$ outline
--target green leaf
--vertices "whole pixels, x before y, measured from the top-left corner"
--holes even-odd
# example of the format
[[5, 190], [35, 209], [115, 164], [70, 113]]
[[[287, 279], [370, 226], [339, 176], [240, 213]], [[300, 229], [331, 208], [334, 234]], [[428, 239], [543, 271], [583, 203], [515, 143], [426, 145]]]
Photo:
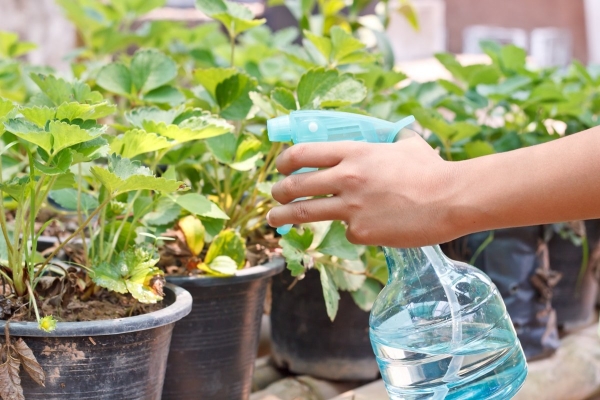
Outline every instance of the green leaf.
[[213, 138], [206, 140], [206, 144], [208, 148], [218, 161], [225, 164], [229, 164], [233, 162], [237, 148], [237, 140], [234, 134], [228, 133], [217, 138]]
[[121, 155], [122, 157], [131, 158], [141, 154], [148, 153], [173, 146], [174, 143], [170, 141], [164, 136], [159, 136], [154, 133], [147, 132], [143, 130], [135, 129], [128, 131], [112, 140], [110, 147], [111, 152]]
[[249, 96], [249, 92], [257, 86], [257, 80], [245, 74], [235, 74], [218, 84], [215, 90], [216, 100], [221, 110], [221, 114], [224, 118], [232, 120], [241, 120], [246, 117], [253, 103]]
[[462, 81], [466, 82], [467, 79], [464, 67], [457, 61], [454, 55], [447, 53], [441, 53], [434, 56], [455, 78]]
[[217, 85], [234, 75], [238, 73], [237, 69], [233, 68], [209, 68], [205, 69], [199, 69], [194, 72], [194, 76], [195, 80], [203, 86], [212, 97], [216, 100], [216, 91]]
[[184, 120], [180, 125], [168, 125], [163, 122], [156, 123], [151, 121], [144, 122], [143, 126], [146, 131], [153, 132], [174, 140], [179, 143], [182, 143], [219, 136], [232, 131], [233, 127], [224, 120], [207, 114], [191, 118]]
[[166, 84], [175, 78], [177, 74], [177, 66], [174, 60], [157, 50], [153, 49], [142, 50], [137, 51], [132, 59], [130, 69], [132, 82], [139, 92], [143, 93], [147, 93]]
[[513, 71], [518, 71], [524, 69], [526, 65], [526, 60], [527, 54], [525, 50], [514, 45], [508, 45], [501, 48], [500, 57], [503, 66], [506, 70]]
[[248, 8], [238, 3], [222, 0], [196, 0], [196, 7], [210, 17], [220, 21], [228, 31], [231, 37], [235, 37], [240, 33], [257, 26], [264, 24], [266, 21], [265, 19], [253, 20], [254, 16]]
[[142, 303], [148, 304], [152, 304], [162, 300], [164, 298], [157, 294], [142, 283], [134, 282], [130, 281], [126, 281], [126, 286], [129, 293], [137, 300]]
[[474, 158], [491, 154], [494, 154], [495, 152], [494, 148], [487, 142], [481, 141], [473, 141], [465, 144], [465, 152], [469, 158]]
[[10, 119], [4, 123], [5, 129], [19, 138], [36, 145], [40, 147], [48, 153], [51, 153], [52, 149], [52, 135], [36, 125], [24, 119]]
[[412, 27], [415, 31], [419, 29], [419, 20], [418, 15], [415, 8], [413, 4], [410, 0], [400, 0], [400, 6], [397, 10], [398, 13], [404, 16], [407, 21]]
[[299, 104], [303, 108], [330, 107], [341, 107], [357, 103], [363, 100], [366, 96], [367, 92], [365, 86], [350, 75], [346, 74], [341, 74], [336, 70], [325, 70], [324, 67], [310, 70], [301, 76], [297, 91]]
[[242, 268], [244, 266], [246, 259], [246, 248], [245, 243], [242, 239], [239, 234], [231, 230], [225, 230], [218, 234], [213, 240], [206, 254], [204, 262], [209, 265], [219, 256], [223, 255], [228, 256], [234, 260], [238, 268]]
[[176, 197], [176, 203], [181, 207], [193, 214], [199, 216], [219, 219], [228, 220], [229, 216], [224, 212], [215, 204], [202, 195], [197, 193], [190, 193], [182, 195]]
[[328, 267], [323, 265], [317, 262], [316, 267], [320, 273], [320, 277], [323, 294], [325, 301], [328, 316], [332, 321], [334, 320], [338, 310], [340, 297], [336, 286], [330, 271]]
[[477, 88], [477, 92], [483, 96], [491, 97], [492, 96], [499, 96], [502, 98], [510, 96], [520, 89], [528, 85], [532, 82], [531, 78], [524, 76], [516, 75], [518, 76], [511, 77], [498, 84], [494, 85], [479, 85]]
[[107, 157], [109, 149], [108, 142], [102, 137], [97, 137], [95, 139], [72, 146], [70, 149], [74, 152], [73, 163], [88, 162], [96, 159], [102, 157]]
[[33, 107], [28, 107], [20, 108], [19, 111], [27, 120], [32, 122], [41, 128], [45, 127], [47, 122], [51, 120], [55, 119], [56, 114], [56, 110], [45, 106], [39, 107], [35, 106]]
[[180, 215], [181, 211], [181, 207], [177, 204], [169, 197], [160, 197], [156, 203], [154, 210], [144, 215], [143, 219], [146, 224], [156, 226], [165, 225], [173, 223]]
[[122, 278], [119, 269], [112, 266], [108, 263], [104, 262], [98, 264], [93, 270], [92, 279], [94, 283], [101, 287], [123, 294], [127, 293], [128, 291], [127, 287], [124, 280]]
[[368, 278], [356, 291], [350, 292], [356, 305], [363, 310], [369, 312], [373, 305], [381, 290], [381, 286], [376, 280]]
[[223, 219], [218, 219], [202, 217], [201, 220], [205, 228], [206, 232], [205, 237], [205, 241], [208, 242], [212, 241], [223, 229], [225, 224]]
[[349, 260], [354, 260], [358, 259], [358, 248], [347, 240], [346, 235], [346, 229], [340, 221], [334, 221], [323, 239], [316, 249], [318, 251], [325, 254]]
[[442, 87], [451, 93], [455, 94], [458, 96], [464, 96], [465, 92], [462, 88], [453, 82], [443, 79], [439, 79], [438, 82]]
[[498, 82], [501, 76], [499, 69], [495, 66], [491, 65], [470, 65], [463, 68], [463, 70], [467, 77], [467, 81], [470, 87], [475, 87], [480, 84], [494, 84]]
[[[341, 268], [332, 268], [331, 270], [333, 279], [338, 289], [348, 291], [354, 291], [360, 288], [365, 281], [366, 277], [365, 272], [366, 268], [362, 261], [358, 260], [342, 260], [340, 263]], [[347, 271], [353, 271], [351, 272], [345, 272]]]
[[[351, 54], [364, 49], [365, 45], [359, 40], [355, 38], [349, 33], [338, 26], [333, 26], [330, 31], [332, 47], [331, 59], [338, 64], [342, 64], [344, 59]], [[359, 53], [364, 56], [366, 54]]]
[[312, 243], [314, 237], [313, 233], [309, 228], [305, 228], [301, 236], [297, 229], [293, 228], [285, 235], [283, 237], [280, 242], [282, 241], [288, 244], [301, 251], [305, 251], [308, 250]]
[[57, 78], [53, 75], [35, 74], [31, 74], [30, 77], [38, 86], [47, 98], [55, 107], [65, 102], [94, 103], [102, 102], [104, 100], [102, 96], [99, 92], [92, 92], [89, 86], [82, 82], [76, 82], [70, 83], [61, 78]]
[[413, 110], [413, 114], [415, 118], [421, 126], [432, 131], [436, 135], [443, 139], [448, 139], [454, 134], [455, 130], [443, 117], [443, 116], [433, 109], [419, 108]]
[[71, 211], [77, 211], [79, 205], [83, 211], [90, 211], [96, 209], [99, 205], [97, 199], [88, 193], [82, 193], [79, 195], [76, 189], [69, 188], [50, 191], [49, 196], [52, 200], [64, 208]]
[[305, 249], [303, 249], [302, 243], [295, 240], [294, 234], [290, 235], [291, 232], [296, 232], [294, 227], [290, 232], [281, 239], [279, 243], [282, 249], [282, 254], [286, 260], [287, 268], [291, 272], [292, 276], [296, 277], [303, 274], [305, 271], [305, 266], [302, 264], [304, 259], [304, 253]]
[[236, 263], [231, 257], [222, 255], [218, 256], [207, 265], [203, 263], [197, 267], [207, 272], [212, 275], [223, 277], [231, 276], [234, 275], [238, 268]]
[[297, 109], [296, 101], [293, 93], [289, 90], [285, 88], [275, 88], [271, 93], [271, 98], [274, 102], [282, 107], [286, 110], [292, 111]]
[[55, 154], [64, 149], [80, 143], [86, 142], [94, 139], [102, 133], [102, 130], [96, 129], [85, 130], [76, 125], [72, 125], [58, 121], [51, 121], [49, 124], [49, 131], [52, 136], [53, 141], [52, 154]]
[[187, 245], [194, 255], [200, 255], [204, 247], [205, 235], [205, 229], [202, 223], [199, 219], [192, 215], [189, 215], [179, 220], [178, 224], [180, 228], [184, 235]]
[[474, 125], [468, 122], [460, 121], [461, 122], [456, 122], [451, 126], [456, 130], [452, 137], [452, 141], [459, 141], [465, 139], [471, 138], [472, 137], [481, 131], [481, 127], [478, 125]]
[[272, 198], [272, 193], [271, 193], [273, 185], [276, 183], [271, 181], [272, 182], [258, 182], [256, 186], [260, 194], [268, 198]]
[[138, 128], [144, 128], [144, 123], [146, 122], [163, 123], [167, 125], [172, 124], [175, 119], [182, 113], [183, 109], [181, 108], [176, 108], [168, 110], [162, 110], [156, 107], [141, 107], [125, 113], [125, 117], [129, 123]]
[[258, 162], [262, 159], [262, 154], [259, 153], [251, 157], [246, 159], [243, 161], [236, 162], [229, 164], [229, 167], [238, 171], [249, 171], [256, 167]]
[[143, 99], [148, 102], [162, 104], [168, 104], [174, 106], [181, 104], [185, 101], [185, 96], [176, 88], [171, 86], [165, 85], [151, 91], [147, 93], [143, 96]]
[[109, 104], [108, 102], [104, 102], [91, 105], [89, 104], [83, 104], [75, 102], [64, 103], [59, 106], [56, 111], [56, 119], [62, 120], [65, 119], [72, 121], [76, 119], [89, 120], [94, 120], [105, 117], [112, 114], [117, 110], [116, 105]]
[[58, 153], [58, 155], [49, 163], [43, 164], [37, 160], [34, 161], [35, 167], [47, 175], [57, 175], [66, 173], [69, 169], [73, 163], [73, 153], [70, 149], [66, 149]]
[[304, 35], [317, 49], [324, 57], [328, 62], [331, 58], [332, 46], [332, 40], [326, 37], [320, 36], [313, 33], [305, 29]]
[[90, 170], [92, 174], [105, 186], [110, 193], [117, 194], [137, 190], [152, 190], [162, 192], [174, 192], [186, 186], [181, 182], [154, 177], [148, 167], [142, 167], [139, 162], [113, 155], [109, 161], [109, 168], [107, 169], [97, 166], [92, 166]]
[[127, 97], [131, 96], [132, 92], [132, 77], [129, 68], [120, 62], [105, 65], [99, 72], [96, 81], [99, 86], [108, 91]]
[[9, 113], [15, 109], [15, 105], [10, 100], [0, 97], [0, 123], [2, 122], [2, 118], [6, 117]]

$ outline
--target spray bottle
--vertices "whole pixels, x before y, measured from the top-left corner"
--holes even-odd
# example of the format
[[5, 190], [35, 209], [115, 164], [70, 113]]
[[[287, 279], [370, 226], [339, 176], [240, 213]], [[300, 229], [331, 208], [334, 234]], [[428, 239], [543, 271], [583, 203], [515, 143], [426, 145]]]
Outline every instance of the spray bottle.
[[[483, 272], [471, 266], [447, 258], [437, 245], [409, 249], [383, 248], [389, 272], [389, 280], [375, 302], [370, 314], [370, 338], [387, 391], [392, 400], [493, 399], [510, 399], [521, 387], [528, 372], [524, 354], [497, 288]], [[270, 141], [301, 143], [342, 141], [346, 140], [377, 143], [391, 143], [406, 136], [407, 128], [415, 119], [411, 116], [394, 123], [362, 115], [331, 111], [293, 111], [288, 115], [275, 118], [266, 122]], [[292, 226], [278, 228], [280, 234], [286, 234]], [[295, 173], [314, 171], [306, 168]]]

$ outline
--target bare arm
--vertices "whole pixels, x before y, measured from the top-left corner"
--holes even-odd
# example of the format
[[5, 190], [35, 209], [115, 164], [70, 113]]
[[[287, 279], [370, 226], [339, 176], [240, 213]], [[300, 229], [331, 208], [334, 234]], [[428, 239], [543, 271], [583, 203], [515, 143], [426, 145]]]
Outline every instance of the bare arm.
[[[278, 168], [285, 176], [302, 167], [326, 168], [317, 172], [289, 176], [273, 187], [273, 197], [284, 205], [271, 210], [267, 220], [272, 226], [326, 220], [342, 220], [348, 222], [348, 239], [354, 243], [403, 247], [410, 247], [444, 242], [469, 233], [491, 229], [583, 219], [600, 218], [600, 127], [548, 143], [518, 150], [460, 162], [444, 162], [422, 138], [415, 137], [392, 144], [370, 144], [346, 142], [294, 145], [278, 158]], [[330, 197], [290, 203], [295, 198], [330, 194]]]

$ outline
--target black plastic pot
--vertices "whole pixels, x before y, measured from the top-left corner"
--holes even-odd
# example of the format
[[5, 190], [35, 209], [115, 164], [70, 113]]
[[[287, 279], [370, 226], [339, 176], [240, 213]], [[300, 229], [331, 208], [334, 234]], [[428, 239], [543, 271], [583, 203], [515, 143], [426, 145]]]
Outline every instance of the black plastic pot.
[[308, 271], [304, 279], [288, 290], [294, 279], [288, 270], [273, 280], [272, 291], [271, 325], [272, 343], [272, 356], [277, 366], [296, 374], [308, 374], [315, 377], [338, 381], [364, 381], [377, 379], [379, 372], [369, 339], [369, 314], [357, 306], [348, 292], [341, 292], [338, 313], [333, 323], [327, 314], [318, 271], [314, 270]]
[[[31, 349], [47, 375], [45, 388], [40, 386], [21, 370], [22, 383], [25, 399], [30, 400], [77, 400], [116, 400], [160, 400], [172, 331], [175, 322], [190, 312], [192, 301], [190, 294], [186, 291], [173, 285], [165, 285], [165, 301], [170, 305], [158, 311], [143, 315], [120, 319], [86, 322], [59, 322], [55, 331], [48, 333], [41, 331], [36, 323], [14, 322], [9, 324], [12, 337], [21, 337]], [[5, 321], [0, 321], [0, 331], [4, 331]]]
[[[539, 251], [543, 236], [543, 226], [534, 226], [495, 230], [493, 240], [487, 245], [474, 262], [475, 266], [485, 272], [494, 282], [502, 296], [518, 336], [528, 360], [543, 358], [553, 354], [560, 344], [556, 320], [556, 312], [551, 305], [552, 290], [556, 275], [543, 260], [544, 254]], [[468, 252], [473, 254], [486, 239], [490, 233], [485, 232], [467, 236]]]
[[[557, 313], [557, 322], [559, 327], [568, 330], [576, 329], [594, 322], [595, 317], [594, 312], [598, 291], [598, 284], [595, 278], [593, 269], [588, 266], [580, 287], [578, 287], [578, 279], [584, 255], [582, 246], [576, 246], [570, 240], [561, 238], [559, 234], [554, 234], [548, 244], [551, 267], [563, 276], [553, 291], [552, 303]], [[591, 220], [585, 222], [590, 255], [594, 253], [600, 239], [600, 220]]]
[[261, 319], [264, 309], [264, 302], [268, 283], [271, 277], [281, 272], [284, 267], [284, 259], [277, 259], [267, 264], [242, 270], [234, 277], [222, 278], [213, 278], [167, 277], [168, 281], [189, 290], [193, 298], [193, 309], [189, 316], [178, 322], [174, 328], [163, 392], [162, 400], [247, 400], [251, 391], [251, 382], [258, 344]]

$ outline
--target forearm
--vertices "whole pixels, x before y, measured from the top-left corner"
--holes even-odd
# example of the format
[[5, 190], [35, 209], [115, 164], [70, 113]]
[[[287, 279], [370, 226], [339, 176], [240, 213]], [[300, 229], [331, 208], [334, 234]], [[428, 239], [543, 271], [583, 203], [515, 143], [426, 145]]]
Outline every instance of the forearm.
[[600, 218], [600, 126], [589, 130], [544, 144], [490, 156], [455, 163], [454, 182], [451, 186], [449, 219], [464, 233], [508, 227], [533, 225], [574, 220]]

